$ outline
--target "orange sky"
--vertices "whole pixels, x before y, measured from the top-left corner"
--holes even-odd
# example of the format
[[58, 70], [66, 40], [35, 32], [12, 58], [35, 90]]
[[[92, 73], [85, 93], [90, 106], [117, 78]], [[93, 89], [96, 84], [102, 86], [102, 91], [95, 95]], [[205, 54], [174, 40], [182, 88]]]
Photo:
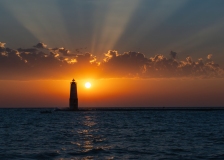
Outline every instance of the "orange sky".
[[[79, 107], [159, 107], [168, 106], [172, 107], [211, 106], [224, 106], [224, 101], [223, 97], [224, 93], [224, 80], [215, 78], [211, 79], [183, 79], [179, 78], [173, 79], [164, 78], [150, 79], [119, 79], [109, 79], [81, 80], [77, 79], [78, 89]], [[0, 83], [0, 107], [68, 107], [70, 80], [43, 80], [21, 81], [10, 81], [2, 80]], [[90, 81], [92, 85], [91, 89], [86, 89], [83, 84], [87, 81]]]
[[[164, 107], [168, 106], [171, 107], [224, 106], [224, 101], [222, 95], [224, 95], [223, 79], [224, 75], [224, 69], [212, 59], [212, 54], [207, 55], [207, 57], [194, 60], [192, 57], [188, 56], [184, 59], [178, 59], [178, 53], [171, 51], [167, 56], [159, 54], [149, 57], [142, 53], [138, 52], [130, 52], [120, 53], [114, 50], [110, 50], [104, 54], [104, 60], [98, 61], [96, 56], [89, 53], [78, 54], [70, 53], [64, 48], [47, 48], [47, 45], [40, 43], [31, 48], [25, 49], [11, 49], [6, 47], [4, 43], [1, 43], [0, 50], [0, 107], [68, 107], [70, 81], [75, 78], [78, 84], [78, 89], [79, 107]], [[92, 87], [89, 89], [84, 88], [84, 83], [88, 81], [92, 82]]]

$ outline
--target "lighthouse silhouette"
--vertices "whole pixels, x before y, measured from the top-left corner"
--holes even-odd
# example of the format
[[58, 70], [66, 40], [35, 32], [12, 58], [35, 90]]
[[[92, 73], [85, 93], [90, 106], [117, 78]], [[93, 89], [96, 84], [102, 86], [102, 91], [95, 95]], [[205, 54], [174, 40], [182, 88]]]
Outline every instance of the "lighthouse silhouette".
[[74, 79], [73, 79], [71, 83], [70, 91], [70, 95], [69, 104], [70, 110], [78, 110], [78, 101], [77, 88], [77, 84]]

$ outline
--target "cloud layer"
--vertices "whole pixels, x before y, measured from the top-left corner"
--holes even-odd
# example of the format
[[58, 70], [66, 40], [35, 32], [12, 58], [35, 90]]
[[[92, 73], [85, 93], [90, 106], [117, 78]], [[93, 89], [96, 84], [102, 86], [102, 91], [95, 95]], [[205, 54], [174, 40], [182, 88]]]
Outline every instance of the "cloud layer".
[[103, 61], [98, 61], [96, 56], [89, 53], [71, 52], [65, 48], [48, 48], [46, 44], [42, 43], [39, 43], [30, 48], [22, 49], [24, 48], [13, 49], [7, 48], [5, 43], [0, 42], [0, 79], [58, 79], [75, 77], [78, 78], [119, 78], [124, 77], [155, 78], [180, 77], [199, 77], [203, 78], [224, 77], [224, 70], [212, 60], [212, 54], [209, 54], [203, 61], [202, 57], [195, 61], [189, 56], [183, 60], [179, 60], [176, 52], [171, 51], [167, 57], [161, 54], [158, 54], [151, 57], [146, 57], [143, 53], [135, 52], [126, 52], [121, 54], [114, 50], [110, 50], [104, 54], [104, 58]]

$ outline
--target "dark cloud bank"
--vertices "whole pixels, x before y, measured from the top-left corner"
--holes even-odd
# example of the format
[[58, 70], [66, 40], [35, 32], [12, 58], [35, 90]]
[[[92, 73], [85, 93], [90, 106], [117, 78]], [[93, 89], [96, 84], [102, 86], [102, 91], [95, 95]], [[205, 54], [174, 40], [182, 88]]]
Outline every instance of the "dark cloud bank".
[[26, 49], [19, 48], [18, 50], [7, 48], [5, 43], [0, 43], [0, 79], [59, 79], [75, 77], [78, 78], [116, 78], [127, 77], [134, 78], [132, 77], [147, 78], [161, 78], [184, 77], [200, 77], [205, 78], [220, 77], [224, 77], [224, 70], [212, 60], [212, 54], [208, 55], [204, 60], [201, 58], [194, 62], [190, 56], [183, 60], [178, 60], [176, 52], [171, 51], [167, 57], [163, 55], [159, 54], [152, 57], [147, 57], [143, 54], [138, 52], [127, 52], [120, 54], [116, 51], [111, 50], [104, 54], [104, 61], [99, 62], [96, 57], [89, 53], [80, 54], [79, 52], [72, 53], [68, 50], [64, 48], [48, 48], [46, 44], [40, 43], [30, 48]]

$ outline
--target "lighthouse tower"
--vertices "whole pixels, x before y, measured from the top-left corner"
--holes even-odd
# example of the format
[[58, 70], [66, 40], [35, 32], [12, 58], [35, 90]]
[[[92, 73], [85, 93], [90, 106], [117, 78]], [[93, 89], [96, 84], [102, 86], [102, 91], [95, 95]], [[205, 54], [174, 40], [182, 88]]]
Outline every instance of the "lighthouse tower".
[[73, 79], [71, 83], [70, 91], [70, 95], [69, 104], [70, 110], [78, 110], [78, 103], [77, 88], [77, 84], [74, 79]]

